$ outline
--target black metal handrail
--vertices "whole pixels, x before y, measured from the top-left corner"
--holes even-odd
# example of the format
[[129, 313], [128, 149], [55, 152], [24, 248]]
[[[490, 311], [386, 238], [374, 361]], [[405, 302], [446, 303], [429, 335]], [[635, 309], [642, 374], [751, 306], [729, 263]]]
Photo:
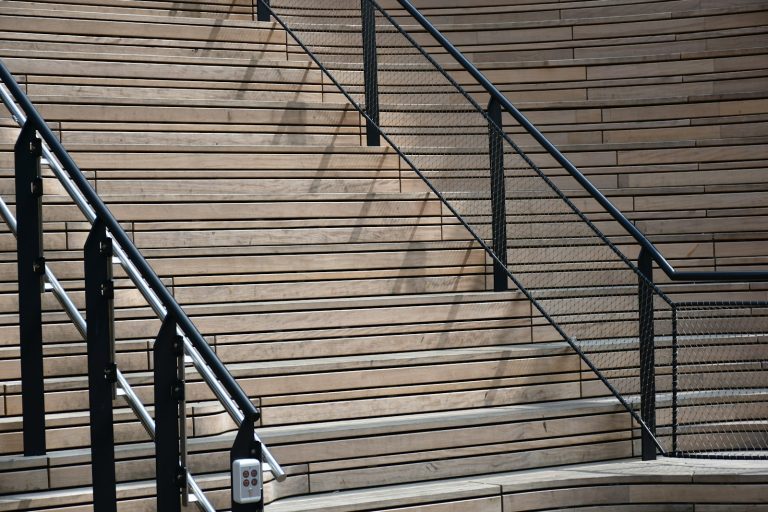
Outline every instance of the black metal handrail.
[[[23, 296], [39, 303], [39, 292], [51, 290], [88, 345], [88, 368], [93, 484], [101, 490], [94, 493], [95, 509], [109, 511], [115, 508], [114, 448], [111, 400], [105, 398], [104, 380], [115, 398], [118, 387], [144, 428], [155, 442], [158, 500], [164, 510], [178, 510], [189, 502], [188, 488], [200, 509], [210, 512], [215, 510], [187, 469], [184, 358], [185, 353], [239, 428], [230, 456], [231, 460], [258, 458], [266, 462], [277, 481], [285, 481], [286, 473], [253, 430], [260, 413], [214, 352], [111, 213], [3, 63], [0, 60], [0, 97], [22, 130], [14, 149], [15, 161], [18, 222], [0, 198], [0, 215], [18, 238], [19, 275], [27, 276], [27, 285], [19, 288], [20, 309]], [[155, 416], [153, 420], [114, 362], [113, 312], [112, 253], [116, 256], [128, 275], [164, 324], [154, 344]], [[29, 244], [30, 240], [42, 239], [42, 184], [39, 167], [42, 161], [46, 162], [92, 226], [85, 248], [86, 307], [88, 324], [45, 263], [40, 244]], [[34, 371], [21, 380], [29, 406], [24, 408], [24, 455], [45, 454], [44, 395], [42, 371]], [[26, 357], [22, 349], [22, 367], [42, 368], [42, 336], [36, 334], [42, 324], [42, 308], [30, 302], [27, 322], [20, 317], [20, 331], [33, 329]], [[33, 261], [31, 275], [21, 262]], [[233, 510], [252, 510], [233, 503]], [[43, 287], [42, 274], [50, 281]], [[263, 509], [263, 495], [257, 509]]]
[[26, 122], [31, 122], [37, 131], [62, 164], [72, 180], [94, 210], [104, 221], [112, 236], [125, 251], [132, 264], [136, 266], [141, 276], [158, 296], [163, 305], [177, 320], [181, 329], [189, 338], [246, 417], [257, 419], [260, 413], [249, 398], [214, 352], [185, 312], [171, 294], [102, 200], [92, 187], [82, 172], [17, 83], [4, 63], [0, 62], [0, 79], [28, 117]]
[[768, 281], [768, 271], [677, 271], [656, 247], [637, 227], [596, 188], [582, 172], [559, 151], [481, 72], [408, 0], [397, 0], [400, 5], [477, 81], [493, 99], [517, 121], [602, 207], [638, 242], [671, 280], [676, 281]]

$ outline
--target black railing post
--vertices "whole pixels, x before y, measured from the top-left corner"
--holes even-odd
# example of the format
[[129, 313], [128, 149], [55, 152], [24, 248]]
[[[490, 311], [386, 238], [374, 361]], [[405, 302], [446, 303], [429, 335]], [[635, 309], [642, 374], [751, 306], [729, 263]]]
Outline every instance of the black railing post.
[[[246, 415], [240, 427], [230, 452], [230, 467], [232, 467], [235, 461], [239, 459], [255, 459], [259, 461], [263, 461], [261, 443], [255, 440], [254, 430], [255, 422], [258, 418], [258, 415]], [[242, 483], [233, 479], [237, 478], [246, 479], [243, 475], [233, 475], [231, 508], [232, 512], [263, 512], [264, 508], [263, 489], [261, 487], [261, 498], [258, 502], [250, 503], [239, 503], [235, 501], [234, 492], [235, 486], [239, 485]], [[247, 478], [252, 480], [253, 475], [249, 474]]]
[[366, 134], [368, 146], [380, 146], [380, 135], [378, 127], [379, 119], [378, 79], [377, 66], [377, 53], [375, 8], [369, 0], [361, 0], [362, 36], [362, 42], [365, 100], [365, 111], [370, 119], [366, 119]]
[[676, 454], [678, 450], [677, 444], [678, 430], [678, 338], [678, 313], [677, 306], [673, 304], [672, 307], [672, 416], [671, 420], [672, 424], [672, 453]]
[[17, 252], [19, 303], [20, 349], [24, 455], [29, 456], [46, 454], [42, 319], [42, 294], [44, 290], [45, 263], [43, 250], [42, 207], [43, 184], [40, 171], [40, 160], [42, 152], [42, 145], [31, 122], [27, 122], [23, 127], [14, 148], [15, 158], [15, 173], [17, 229]]
[[656, 460], [656, 446], [652, 437], [655, 433], [656, 424], [655, 383], [654, 324], [654, 293], [651, 283], [653, 283], [653, 260], [650, 252], [643, 248], [638, 259], [638, 268], [641, 274], [638, 278], [639, 324], [640, 389], [641, 401], [641, 418], [651, 432], [641, 429], [641, 451], [643, 460]]
[[180, 354], [183, 354], [183, 339], [177, 333], [176, 322], [169, 313], [165, 319], [155, 342], [153, 351], [154, 355], [155, 429], [157, 503], [157, 511], [180, 512], [182, 506], [181, 493], [186, 491], [186, 469], [181, 464], [179, 409], [184, 400], [184, 383], [178, 379], [178, 365]]
[[257, 21], [266, 21], [264, 22], [270, 21], [270, 10], [266, 7], [270, 5], [270, 0], [256, 0], [257, 4], [256, 11]]
[[95, 512], [117, 512], [113, 417], [113, 391], [117, 376], [114, 361], [114, 334], [112, 262], [112, 240], [107, 235], [106, 228], [101, 218], [97, 218], [86, 241], [84, 250], [85, 290], [86, 305], [88, 370], [93, 495]]
[[489, 128], [489, 145], [490, 179], [492, 222], [492, 240], [493, 250], [501, 263], [494, 261], [494, 291], [504, 291], [508, 289], [507, 260], [506, 207], [505, 179], [504, 170], [504, 153], [503, 138], [500, 132], [502, 125], [502, 116], [500, 103], [492, 98], [488, 104]]

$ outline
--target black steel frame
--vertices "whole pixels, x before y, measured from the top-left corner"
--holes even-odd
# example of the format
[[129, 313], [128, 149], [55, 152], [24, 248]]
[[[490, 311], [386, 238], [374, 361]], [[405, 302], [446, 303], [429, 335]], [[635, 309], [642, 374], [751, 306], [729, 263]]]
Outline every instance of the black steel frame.
[[28, 121], [23, 127], [14, 148], [16, 174], [15, 180], [17, 211], [17, 258], [19, 301], [20, 353], [22, 392], [24, 455], [29, 456], [46, 454], [42, 314], [42, 295], [44, 284], [45, 261], [43, 253], [42, 204], [43, 186], [40, 167], [42, 151], [41, 140], [37, 138], [35, 124]]
[[113, 310], [114, 288], [112, 276], [112, 241], [102, 220], [96, 219], [84, 246], [84, 265], [87, 327], [86, 333], [89, 395], [91, 451], [92, 455], [92, 478], [95, 512], [116, 512], [117, 508], [114, 445], [113, 411], [112, 402], [115, 396], [117, 370], [114, 358], [114, 315]]
[[184, 362], [183, 338], [177, 334], [177, 324], [169, 314], [165, 319], [155, 341], [153, 349], [154, 374], [155, 420], [156, 425], [155, 436], [155, 452], [157, 491], [157, 506], [160, 511], [181, 512], [182, 494], [186, 493], [187, 479], [187, 468], [181, 464], [183, 448], [180, 444], [181, 435], [179, 418], [183, 418], [185, 383], [179, 376], [183, 376]]
[[499, 260], [493, 262], [493, 273], [494, 291], [506, 291], [508, 287], [508, 279], [506, 273], [506, 269], [508, 265], [506, 219], [506, 201], [503, 140], [501, 133], [502, 126], [502, 116], [501, 107], [498, 101], [491, 99], [488, 106], [487, 113], [489, 120], [489, 145], [491, 208], [492, 243], [493, 249]]
[[366, 141], [368, 146], [380, 146], [379, 113], [378, 72], [375, 9], [367, 0], [361, 0], [362, 45], [364, 69], [365, 110], [367, 114], [366, 121]]
[[642, 248], [638, 261], [638, 268], [642, 277], [638, 281], [639, 350], [641, 411], [641, 415], [648, 428], [641, 431], [641, 455], [643, 460], [652, 460], [656, 458], [655, 448], [652, 442], [648, 437], [651, 433], [656, 434], [656, 412], [655, 359], [654, 314], [654, 293], [651, 283], [653, 283], [653, 269], [651, 256], [646, 250]]
[[261, 21], [265, 22], [270, 20], [270, 13], [268, 9], [271, 0], [256, 0], [256, 17], [257, 21]]

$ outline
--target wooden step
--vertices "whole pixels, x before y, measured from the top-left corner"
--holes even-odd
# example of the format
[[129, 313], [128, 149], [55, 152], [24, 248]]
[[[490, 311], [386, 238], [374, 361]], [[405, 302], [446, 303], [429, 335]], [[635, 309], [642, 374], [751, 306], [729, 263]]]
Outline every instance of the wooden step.
[[[21, 8], [11, 5], [3, 10], [0, 22], [3, 31], [32, 33], [97, 36], [154, 38], [168, 40], [190, 40], [245, 41], [278, 44], [285, 44], [285, 33], [277, 29], [275, 23], [232, 19], [225, 20], [206, 17], [181, 17], [64, 9], [48, 8], [39, 9], [31, 8]], [[163, 28], [169, 25], [175, 27], [171, 34]], [[264, 29], [259, 31], [252, 30], [256, 27]]]
[[58, 0], [54, 1], [41, 0], [32, 2], [9, 1], [8, 6], [20, 9], [41, 9], [71, 12], [85, 12], [162, 16], [167, 17], [177, 17], [181, 16], [207, 19], [214, 18], [244, 19], [248, 20], [253, 19], [253, 6], [248, 0], [217, 0], [212, 2], [192, 0], [180, 2], [174, 2], [161, 0], [149, 2], [115, 1], [91, 0]]
[[[481, 512], [550, 510], [564, 510], [583, 507], [598, 511], [624, 509], [651, 511], [684, 511], [693, 506], [707, 510], [726, 510], [741, 506], [759, 508], [766, 485], [766, 476], [757, 462], [726, 461], [688, 461], [676, 459], [663, 459], [651, 465], [637, 461], [622, 461], [565, 466], [558, 468], [522, 471], [422, 484], [401, 485], [307, 497], [298, 497], [281, 500], [270, 506], [275, 512], [356, 511], [393, 510], [407, 511], [425, 509], [447, 512], [470, 510]], [[734, 500], [739, 504], [719, 505], [723, 491], [732, 487], [744, 493]], [[707, 467], [707, 477], [697, 472], [703, 467]], [[752, 479], [745, 476], [756, 470], [759, 474]]]

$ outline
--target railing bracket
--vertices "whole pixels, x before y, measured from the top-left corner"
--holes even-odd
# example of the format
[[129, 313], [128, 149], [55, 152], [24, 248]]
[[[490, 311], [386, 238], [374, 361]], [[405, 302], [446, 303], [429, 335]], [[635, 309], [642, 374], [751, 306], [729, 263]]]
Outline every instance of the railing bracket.
[[100, 293], [104, 298], [109, 299], [114, 299], [114, 286], [113, 281], [110, 280], [105, 282], [100, 285]]
[[[102, 255], [107, 255], [111, 256], [113, 253], [113, 243], [111, 238], [106, 238], [100, 243], [99, 250]], [[115, 263], [114, 260], [111, 262]], [[119, 259], [118, 262], [119, 264]]]
[[180, 401], [185, 400], [185, 391], [184, 382], [178, 379], [171, 389], [171, 398], [175, 400]]
[[104, 371], [104, 375], [107, 382], [114, 385], [117, 381], [117, 367], [115, 363], [110, 363], [105, 367]]
[[44, 257], [39, 257], [34, 260], [32, 264], [32, 269], [35, 274], [40, 275], [44, 275], [45, 271], [46, 261]]
[[183, 465], [179, 465], [176, 476], [176, 480], [177, 486], [181, 489], [186, 489], [188, 482], [188, 477], [187, 479], [188, 472], [187, 468]]
[[40, 176], [31, 181], [31, 193], [33, 197], [38, 198], [43, 196], [43, 180]]

